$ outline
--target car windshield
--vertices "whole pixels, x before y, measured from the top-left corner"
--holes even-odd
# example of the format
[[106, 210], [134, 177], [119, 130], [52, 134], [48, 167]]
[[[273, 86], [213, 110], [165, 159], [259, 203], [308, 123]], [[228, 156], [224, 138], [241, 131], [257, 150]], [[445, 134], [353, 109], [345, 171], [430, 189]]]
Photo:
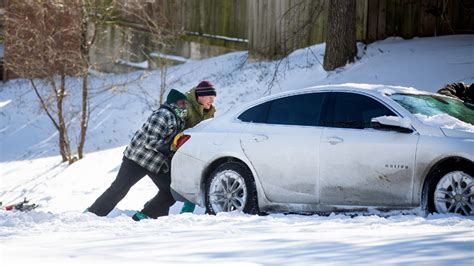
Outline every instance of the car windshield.
[[424, 95], [402, 94], [392, 94], [390, 97], [413, 114], [419, 114], [427, 116], [433, 116], [441, 114], [447, 114], [464, 122], [474, 125], [474, 105], [452, 98], [434, 95]]

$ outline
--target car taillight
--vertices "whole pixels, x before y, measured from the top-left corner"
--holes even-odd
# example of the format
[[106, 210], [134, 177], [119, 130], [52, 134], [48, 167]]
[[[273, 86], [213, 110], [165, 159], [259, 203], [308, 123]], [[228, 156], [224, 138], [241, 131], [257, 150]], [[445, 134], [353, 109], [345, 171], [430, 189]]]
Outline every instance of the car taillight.
[[180, 148], [184, 143], [188, 141], [191, 137], [190, 135], [184, 135], [184, 134], [180, 136], [177, 141], [176, 146], [176, 150]]

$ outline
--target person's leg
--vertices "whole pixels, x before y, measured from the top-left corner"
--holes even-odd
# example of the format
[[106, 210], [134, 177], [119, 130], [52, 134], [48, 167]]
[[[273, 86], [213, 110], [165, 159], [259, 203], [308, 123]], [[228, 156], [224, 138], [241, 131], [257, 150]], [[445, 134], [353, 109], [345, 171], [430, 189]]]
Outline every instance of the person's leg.
[[193, 213], [195, 209], [195, 207], [196, 205], [190, 202], [187, 201], [185, 202], [184, 203], [180, 213], [182, 214], [183, 213]]
[[170, 190], [171, 176], [170, 170], [166, 173], [153, 174], [148, 173], [153, 182], [158, 186], [159, 190], [156, 196], [146, 203], [142, 211], [141, 212], [151, 218], [156, 218], [162, 216], [168, 216], [170, 207], [176, 202], [173, 197]]
[[147, 171], [142, 167], [131, 160], [123, 156], [123, 160], [116, 178], [109, 188], [88, 208], [88, 211], [94, 213], [99, 216], [106, 216], [125, 196], [133, 185], [137, 183], [142, 177], [146, 175]]

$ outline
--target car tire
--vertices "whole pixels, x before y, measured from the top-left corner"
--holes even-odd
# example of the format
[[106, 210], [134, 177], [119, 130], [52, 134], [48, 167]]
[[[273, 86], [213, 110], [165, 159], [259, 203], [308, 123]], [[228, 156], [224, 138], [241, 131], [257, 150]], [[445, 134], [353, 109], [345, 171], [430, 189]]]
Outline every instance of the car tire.
[[435, 212], [441, 214], [450, 213], [456, 213], [469, 216], [474, 214], [472, 207], [474, 204], [474, 171], [468, 167], [468, 168], [440, 170], [433, 172], [428, 180], [427, 199], [427, 210], [430, 214]]
[[257, 195], [255, 181], [251, 172], [246, 166], [238, 162], [227, 162], [222, 164], [214, 170], [206, 181], [205, 190], [205, 197], [206, 213], [215, 215], [216, 213], [223, 212], [240, 211], [249, 214], [258, 214], [259, 212]]

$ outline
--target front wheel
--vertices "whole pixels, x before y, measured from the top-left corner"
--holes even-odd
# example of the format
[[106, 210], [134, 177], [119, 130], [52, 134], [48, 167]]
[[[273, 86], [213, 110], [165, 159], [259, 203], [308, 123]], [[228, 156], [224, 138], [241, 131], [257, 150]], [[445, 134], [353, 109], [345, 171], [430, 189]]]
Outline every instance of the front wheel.
[[206, 183], [205, 200], [207, 213], [214, 214], [221, 212], [231, 212], [233, 211], [242, 212], [250, 214], [258, 214], [258, 209], [257, 196], [255, 182], [251, 173], [245, 166], [240, 163], [234, 162], [228, 162], [221, 165], [211, 174]]
[[434, 207], [437, 213], [458, 213], [464, 215], [474, 215], [474, 177], [463, 171], [452, 171], [442, 176], [437, 183], [432, 196]]

